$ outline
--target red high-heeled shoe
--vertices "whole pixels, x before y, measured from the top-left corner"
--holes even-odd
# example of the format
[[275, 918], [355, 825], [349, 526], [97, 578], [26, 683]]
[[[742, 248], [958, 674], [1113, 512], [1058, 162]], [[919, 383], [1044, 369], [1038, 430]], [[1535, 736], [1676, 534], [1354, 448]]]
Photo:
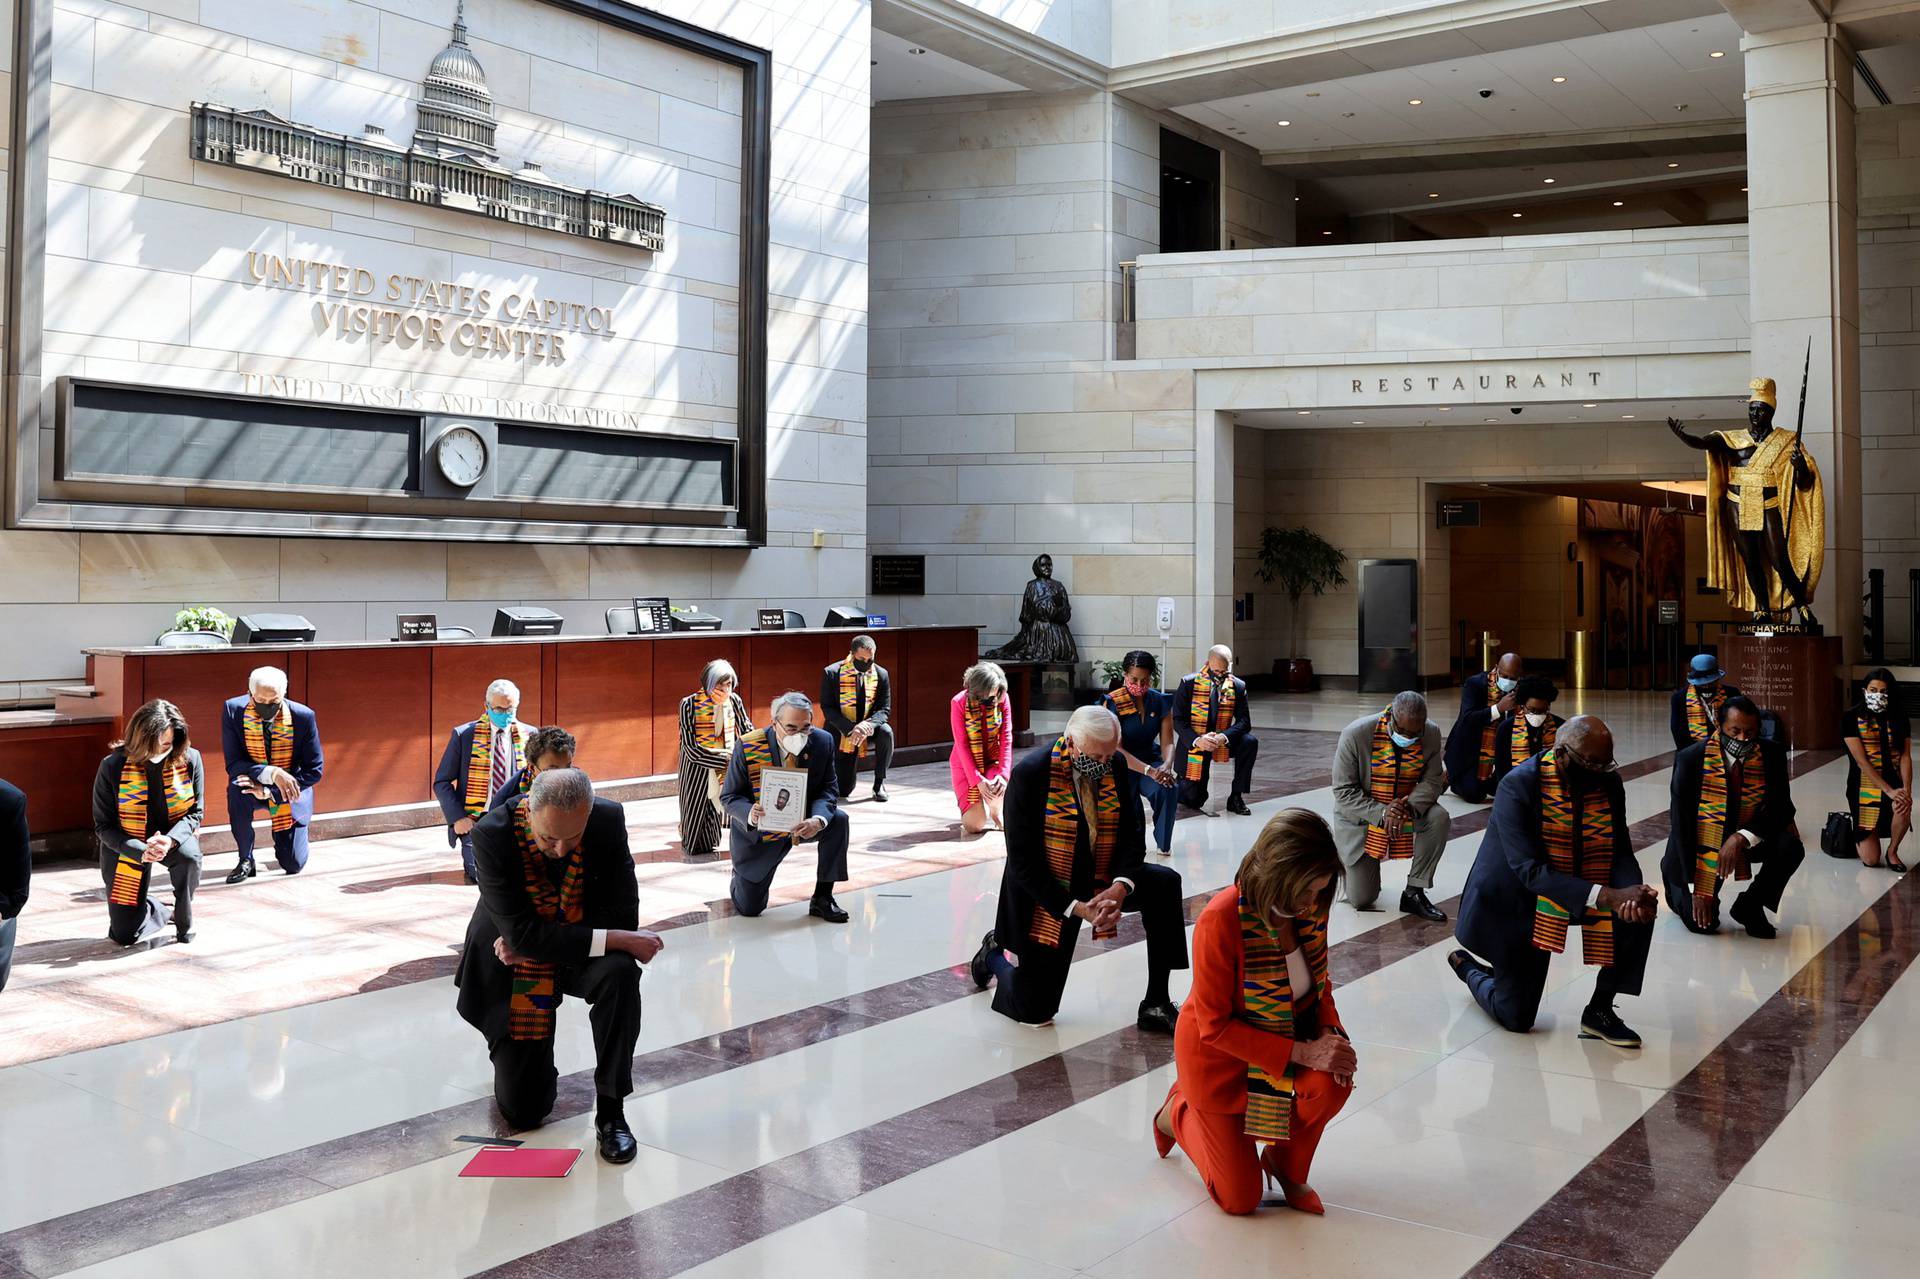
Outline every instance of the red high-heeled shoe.
[[1324, 1205], [1319, 1195], [1309, 1187], [1303, 1187], [1297, 1192], [1288, 1189], [1286, 1181], [1281, 1175], [1278, 1143], [1269, 1143], [1262, 1151], [1260, 1160], [1268, 1185], [1280, 1189], [1287, 1207], [1312, 1215], [1325, 1215]]
[[1158, 1157], [1164, 1159], [1168, 1157], [1176, 1144], [1175, 1138], [1162, 1133], [1159, 1127], [1160, 1116], [1165, 1113], [1172, 1099], [1177, 1084], [1170, 1088], [1167, 1097], [1150, 1122]]

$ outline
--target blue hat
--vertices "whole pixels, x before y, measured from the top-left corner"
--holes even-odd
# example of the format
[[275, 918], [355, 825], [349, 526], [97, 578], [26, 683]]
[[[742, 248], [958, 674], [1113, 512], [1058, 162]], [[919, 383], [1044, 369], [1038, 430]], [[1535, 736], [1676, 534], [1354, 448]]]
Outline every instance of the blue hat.
[[1702, 652], [1692, 658], [1689, 664], [1688, 684], [1696, 687], [1711, 684], [1722, 679], [1726, 673], [1719, 666], [1714, 655]]

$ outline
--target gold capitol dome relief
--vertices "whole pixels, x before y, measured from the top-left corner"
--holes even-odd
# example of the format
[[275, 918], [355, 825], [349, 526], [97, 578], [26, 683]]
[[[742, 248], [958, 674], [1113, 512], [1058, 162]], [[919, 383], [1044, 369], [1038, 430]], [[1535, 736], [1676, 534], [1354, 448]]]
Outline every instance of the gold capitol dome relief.
[[554, 181], [529, 159], [517, 170], [501, 164], [496, 142], [498, 121], [483, 67], [468, 42], [463, 0], [459, 0], [449, 42], [433, 60], [423, 81], [412, 145], [402, 149], [379, 125], [367, 124], [360, 135], [343, 134], [283, 119], [264, 109], [243, 110], [208, 102], [192, 102], [192, 155], [197, 159], [326, 186], [456, 210], [511, 223], [660, 252], [665, 242], [665, 209], [630, 194], [615, 195]]

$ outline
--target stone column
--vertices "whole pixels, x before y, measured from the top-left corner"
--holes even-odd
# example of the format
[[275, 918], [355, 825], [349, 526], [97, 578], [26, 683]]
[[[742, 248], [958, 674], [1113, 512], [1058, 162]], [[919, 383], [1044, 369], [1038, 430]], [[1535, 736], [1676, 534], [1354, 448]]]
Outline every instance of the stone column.
[[1744, 42], [1749, 192], [1752, 351], [1753, 375], [1773, 377], [1778, 385], [1778, 425], [1795, 429], [1808, 338], [1813, 342], [1803, 438], [1824, 477], [1826, 495], [1826, 560], [1813, 608], [1829, 633], [1844, 636], [1848, 659], [1858, 656], [1862, 570], [1859, 289], [1856, 232], [1856, 180], [1853, 52], [1840, 32], [1830, 25], [1813, 25], [1747, 36]]

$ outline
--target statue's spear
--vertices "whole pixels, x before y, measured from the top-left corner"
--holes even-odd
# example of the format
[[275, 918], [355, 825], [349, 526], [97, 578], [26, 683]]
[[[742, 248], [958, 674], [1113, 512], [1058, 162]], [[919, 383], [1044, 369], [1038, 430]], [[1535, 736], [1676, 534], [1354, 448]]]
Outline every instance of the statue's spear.
[[1791, 548], [1791, 517], [1794, 498], [1798, 488], [1797, 475], [1803, 447], [1804, 422], [1810, 372], [1811, 350], [1814, 341], [1811, 335], [1808, 340], [1797, 417], [1795, 443], [1785, 478], [1787, 491], [1784, 498], [1782, 510], [1782, 537]]

